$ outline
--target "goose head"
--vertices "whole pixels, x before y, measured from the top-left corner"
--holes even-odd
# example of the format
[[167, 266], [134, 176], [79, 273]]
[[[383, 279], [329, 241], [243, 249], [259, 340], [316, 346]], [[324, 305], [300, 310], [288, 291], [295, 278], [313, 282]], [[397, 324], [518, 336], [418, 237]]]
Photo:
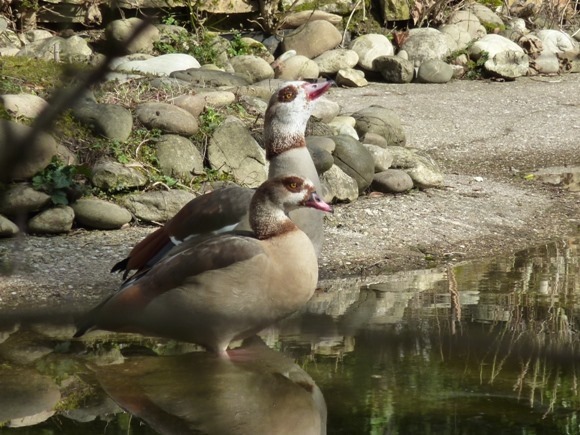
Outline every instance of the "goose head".
[[294, 81], [286, 83], [272, 95], [265, 115], [264, 128], [264, 138], [268, 160], [269, 159], [290, 149], [305, 146], [305, 131], [308, 120], [312, 113], [316, 100], [330, 89], [333, 82], [329, 81], [313, 83], [298, 81]]
[[288, 216], [290, 211], [303, 207], [311, 208], [327, 212], [333, 212], [332, 207], [321, 199], [316, 192], [315, 186], [310, 180], [294, 175], [290, 175], [271, 179], [262, 184], [255, 193], [250, 206], [250, 224], [254, 232], [259, 239], [265, 239], [298, 229]]

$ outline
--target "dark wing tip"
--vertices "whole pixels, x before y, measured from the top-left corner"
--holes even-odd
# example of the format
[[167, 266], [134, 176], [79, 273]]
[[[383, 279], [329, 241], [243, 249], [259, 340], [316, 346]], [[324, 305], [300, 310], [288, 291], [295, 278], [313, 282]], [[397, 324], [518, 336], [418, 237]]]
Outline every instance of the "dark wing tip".
[[110, 273], [121, 272], [125, 272], [126, 275], [127, 271], [128, 273], [127, 268], [129, 260], [129, 256], [123, 260], [115, 264], [112, 268], [110, 272]]

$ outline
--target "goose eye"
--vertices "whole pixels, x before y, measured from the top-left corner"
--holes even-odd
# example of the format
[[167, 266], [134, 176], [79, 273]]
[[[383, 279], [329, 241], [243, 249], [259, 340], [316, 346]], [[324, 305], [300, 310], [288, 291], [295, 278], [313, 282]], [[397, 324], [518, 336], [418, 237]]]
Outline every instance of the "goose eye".
[[278, 98], [280, 102], [288, 102], [292, 101], [296, 98], [297, 94], [297, 90], [293, 87], [287, 87], [279, 91]]
[[289, 185], [290, 189], [295, 190], [297, 189], [297, 183], [295, 182], [291, 182]]

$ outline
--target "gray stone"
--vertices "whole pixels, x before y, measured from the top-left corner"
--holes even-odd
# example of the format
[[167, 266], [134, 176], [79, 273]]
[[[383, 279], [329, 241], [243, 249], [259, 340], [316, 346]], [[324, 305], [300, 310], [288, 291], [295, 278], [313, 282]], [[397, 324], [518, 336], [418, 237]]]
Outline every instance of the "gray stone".
[[8, 215], [13, 215], [37, 211], [50, 203], [50, 196], [45, 193], [34, 190], [30, 185], [23, 183], [19, 183], [17, 184], [9, 185], [0, 197], [0, 213]]
[[566, 52], [574, 53], [576, 56], [580, 51], [580, 44], [574, 39], [566, 33], [560, 30], [550, 29], [543, 29], [536, 32], [536, 34], [542, 42], [545, 50], [549, 51], [556, 54]]
[[384, 137], [389, 145], [405, 145], [406, 141], [405, 134], [399, 116], [393, 110], [380, 106], [373, 105], [351, 114], [357, 121], [355, 127], [360, 137], [364, 137], [368, 133], [374, 133]]
[[334, 25], [339, 25], [343, 18], [339, 15], [326, 12], [319, 10], [304, 10], [299, 12], [288, 12], [284, 17], [281, 28], [284, 29], [294, 29], [311, 21], [324, 20]]
[[22, 151], [15, 149], [15, 144], [26, 147], [22, 152], [26, 157], [10, 164], [12, 179], [27, 179], [31, 177], [48, 166], [52, 159], [57, 153], [57, 144], [53, 137], [45, 133], [38, 134], [34, 142], [22, 144], [22, 139], [30, 133], [31, 128], [22, 124], [10, 121], [0, 119], [0, 156], [8, 161], [12, 155]]
[[68, 206], [58, 206], [41, 212], [28, 221], [28, 232], [40, 234], [55, 234], [70, 232], [74, 220], [75, 214], [72, 208]]
[[321, 54], [338, 46], [342, 39], [342, 35], [337, 28], [327, 21], [322, 20], [308, 22], [286, 35], [282, 42], [283, 51], [295, 50], [297, 54], [303, 55], [311, 59]]
[[20, 39], [24, 44], [28, 44], [37, 41], [53, 37], [53, 34], [47, 30], [39, 29], [32, 29], [20, 35]]
[[331, 75], [336, 74], [339, 70], [344, 69], [352, 68], [358, 64], [358, 55], [354, 50], [339, 48], [337, 49], [329, 50], [321, 54], [312, 60], [318, 65], [320, 73], [324, 75]]
[[92, 50], [85, 39], [75, 35], [69, 38], [62, 38], [57, 36], [50, 38], [37, 41], [29, 44], [24, 47], [18, 52], [18, 56], [22, 56], [31, 57], [44, 60], [53, 61], [58, 58], [59, 61], [72, 62], [88, 62], [93, 54]]
[[324, 136], [307, 136], [306, 139], [307, 146], [311, 146], [324, 149], [326, 151], [331, 154], [333, 153], [336, 147], [335, 142], [331, 138]]
[[388, 142], [384, 137], [379, 134], [371, 132], [367, 132], [361, 137], [360, 141], [364, 144], [370, 144], [378, 146], [382, 148], [386, 148], [388, 146]]
[[382, 56], [375, 59], [374, 64], [374, 70], [379, 72], [387, 83], [409, 83], [413, 80], [415, 71], [413, 63], [405, 58], [398, 56]]
[[433, 59], [427, 60], [420, 64], [417, 75], [417, 80], [423, 83], [446, 83], [450, 81], [453, 75], [453, 69], [450, 65], [443, 61], [438, 59]]
[[456, 24], [446, 24], [442, 26], [438, 30], [451, 39], [454, 43], [456, 47], [456, 50], [462, 50], [466, 48], [473, 39], [470, 33], [466, 30]]
[[475, 3], [469, 3], [468, 10], [472, 11], [479, 20], [480, 23], [484, 23], [489, 25], [493, 25], [497, 28], [501, 30], [504, 26], [502, 19], [494, 12], [488, 7], [482, 4], [473, 2]]
[[76, 106], [73, 110], [73, 115], [82, 123], [90, 128], [95, 134], [104, 136], [109, 139], [123, 142], [127, 140], [131, 133], [133, 125], [133, 120], [131, 112], [127, 109], [121, 106], [110, 104], [102, 104], [94, 103], [86, 100], [81, 104]]
[[405, 170], [413, 180], [416, 186], [421, 188], [438, 187], [442, 185], [444, 180], [443, 174], [437, 163], [430, 157], [421, 153], [417, 150], [405, 147], [395, 146], [389, 146], [388, 149], [393, 156], [392, 168]]
[[234, 86], [247, 86], [251, 84], [249, 80], [245, 77], [227, 72], [214, 70], [193, 68], [187, 70], [174, 72], [170, 74], [170, 77], [201, 87], [209, 87], [207, 88]]
[[318, 78], [319, 74], [320, 74], [318, 65], [314, 61], [303, 55], [295, 55], [278, 64], [275, 70], [275, 77], [282, 80], [294, 80], [313, 79]]
[[19, 230], [18, 226], [10, 220], [5, 217], [1, 215], [0, 216], [0, 237], [11, 237], [17, 234], [18, 234]]
[[357, 140], [359, 139], [358, 134], [355, 129], [356, 120], [352, 117], [348, 116], [336, 116], [332, 121], [328, 123], [328, 126], [332, 127], [336, 135], [347, 135], [352, 137]]
[[389, 169], [379, 172], [374, 175], [371, 187], [372, 190], [384, 193], [402, 193], [412, 189], [414, 184], [412, 179], [405, 171], [396, 169]]
[[175, 105], [161, 102], [140, 103], [135, 110], [135, 114], [139, 121], [146, 127], [150, 129], [158, 129], [165, 133], [172, 134], [178, 134], [186, 136], [190, 136], [194, 134], [198, 131], [198, 123], [196, 118], [189, 112]]
[[564, 167], [553, 167], [543, 168], [532, 173], [535, 178], [543, 183], [561, 187], [572, 192], [580, 192], [580, 166], [568, 166]]
[[336, 102], [330, 99], [323, 96], [318, 99], [312, 111], [312, 117], [316, 118], [324, 122], [329, 122], [337, 116], [340, 111], [340, 105]]
[[222, 172], [229, 173], [234, 179], [239, 184], [250, 187], [257, 187], [267, 179], [267, 170], [266, 165], [265, 152], [254, 139], [243, 123], [235, 117], [229, 117], [216, 129], [210, 140], [207, 152], [209, 162], [212, 168]]
[[0, 96], [0, 103], [9, 114], [14, 118], [23, 117], [34, 119], [47, 107], [47, 101], [38, 96], [31, 94], [5, 94]]
[[376, 145], [363, 143], [363, 146], [369, 151], [373, 158], [374, 163], [374, 167], [375, 173], [381, 172], [389, 169], [393, 161], [393, 157], [391, 153], [386, 149], [382, 147]]
[[364, 72], [356, 69], [349, 68], [347, 69], [341, 69], [337, 72], [336, 76], [335, 81], [338, 86], [349, 87], [364, 87], [368, 85], [368, 81], [366, 80]]
[[[133, 53], [141, 52], [148, 53], [152, 52], [154, 47], [154, 42], [158, 41], [160, 37], [159, 30], [151, 24], [145, 24], [140, 18], [132, 17], [133, 18], [115, 20], [109, 23], [105, 31], [107, 39], [123, 44], [128, 52]], [[137, 27], [141, 28], [140, 32], [132, 41], [129, 45], [125, 42], [134, 32]]]
[[358, 65], [363, 68], [370, 71], [374, 71], [374, 62], [376, 58], [383, 56], [389, 56], [394, 55], [394, 49], [392, 44], [386, 36], [381, 34], [366, 34], [358, 37], [350, 43], [349, 48], [357, 53], [359, 57]]
[[486, 31], [477, 17], [474, 13], [468, 10], [460, 10], [452, 14], [447, 20], [447, 24], [456, 24], [462, 29], [466, 31], [471, 35], [472, 39], [478, 39], [486, 35]]
[[200, 115], [206, 107], [220, 108], [236, 102], [236, 96], [233, 92], [227, 91], [209, 91], [207, 92], [200, 92], [194, 95], [185, 94], [179, 96], [172, 101], [177, 106], [183, 108], [196, 117]]
[[238, 74], [247, 77], [250, 82], [253, 83], [263, 80], [269, 79], [274, 77], [274, 71], [270, 64], [260, 57], [252, 55], [239, 55], [230, 59], [230, 62], [236, 74]]
[[309, 151], [315, 166], [318, 174], [322, 174], [331, 168], [334, 164], [334, 159], [331, 153], [327, 151], [324, 147], [318, 145], [317, 141], [310, 141], [310, 143], [307, 142], [307, 147]]
[[332, 137], [336, 144], [336, 148], [333, 155], [336, 166], [343, 170], [346, 174], [355, 180], [358, 186], [359, 193], [361, 193], [371, 184], [374, 173], [374, 161], [368, 150], [358, 141], [349, 136], [343, 135]]
[[323, 199], [327, 202], [351, 202], [356, 200], [359, 195], [358, 183], [335, 164], [327, 171], [321, 175], [320, 179], [323, 189]]
[[16, 50], [17, 53], [23, 45], [16, 32], [6, 29], [0, 29], [0, 48], [8, 48]]
[[406, 39], [401, 48], [407, 52], [411, 62], [417, 62], [421, 63], [430, 59], [445, 59], [455, 47], [449, 47], [447, 37], [441, 32], [433, 28], [416, 28], [410, 30], [408, 38]]
[[548, 51], [543, 51], [539, 56], [532, 60], [530, 60], [530, 67], [535, 69], [538, 73], [543, 74], [557, 74], [560, 70], [560, 65], [559, 60], [556, 54]]
[[160, 223], [165, 222], [173, 217], [186, 204], [196, 196], [189, 192], [178, 190], [170, 190], [168, 191], [155, 191], [126, 195], [120, 201], [134, 216], [143, 221]]
[[490, 34], [474, 42], [470, 49], [469, 55], [476, 60], [486, 51], [488, 55], [488, 60], [484, 63], [484, 68], [488, 71], [499, 76], [511, 79], [525, 75], [528, 71], [529, 65], [529, 59], [521, 47], [512, 41], [500, 35]]
[[120, 191], [134, 188], [141, 187], [147, 184], [147, 178], [138, 168], [128, 167], [116, 162], [103, 160], [96, 163], [93, 167], [91, 181], [93, 185], [103, 190], [110, 191]]
[[188, 54], [178, 53], [170, 53], [143, 60], [130, 60], [117, 65], [113, 70], [120, 72], [128, 72], [142, 74], [147, 74], [159, 76], [169, 76], [172, 72], [186, 70], [192, 68], [198, 68], [202, 65], [192, 56]]
[[155, 144], [156, 153], [160, 168], [163, 174], [168, 176], [180, 178], [189, 181], [193, 178], [193, 174], [204, 174], [203, 157], [200, 152], [192, 142], [186, 138], [176, 135], [162, 135]]
[[81, 225], [90, 228], [107, 230], [120, 228], [131, 221], [132, 217], [130, 212], [126, 209], [116, 204], [103, 200], [95, 198], [82, 198], [71, 205], [75, 213], [75, 219]]

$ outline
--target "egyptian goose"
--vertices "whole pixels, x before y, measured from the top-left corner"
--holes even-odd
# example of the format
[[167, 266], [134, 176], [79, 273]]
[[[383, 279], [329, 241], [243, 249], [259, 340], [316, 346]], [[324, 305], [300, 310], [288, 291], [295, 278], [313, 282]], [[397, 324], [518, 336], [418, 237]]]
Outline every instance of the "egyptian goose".
[[[174, 247], [184, 241], [201, 236], [239, 229], [250, 229], [246, 218], [254, 189], [239, 187], [230, 187], [217, 190], [193, 199], [162, 227], [147, 236], [132, 249], [127, 258], [114, 265], [111, 272], [124, 272], [124, 279], [133, 270], [141, 271], [150, 267], [162, 258]], [[314, 102], [329, 89], [333, 81], [315, 83], [299, 82], [288, 82], [280, 89], [272, 95], [265, 115], [263, 136], [266, 150], [266, 156], [269, 161], [269, 178], [293, 174], [312, 180], [317, 190], [321, 188], [319, 178], [311, 157], [306, 147], [305, 134], [306, 125], [314, 106]], [[292, 220], [311, 238], [318, 257], [323, 239], [323, 217], [316, 210], [300, 209], [291, 213]]]
[[332, 211], [331, 207], [319, 198], [312, 182], [297, 176], [287, 176], [268, 180], [257, 189], [251, 201], [249, 219], [253, 233], [237, 231], [210, 237], [201, 242], [195, 241], [182, 243], [177, 252], [170, 254], [141, 276], [134, 279], [91, 311], [80, 325], [75, 338], [92, 329], [133, 332], [159, 336], [196, 343], [221, 355], [227, 355], [226, 350], [231, 341], [248, 337], [301, 308], [311, 297], [316, 287], [318, 276], [317, 257], [311, 241], [288, 217], [288, 212], [299, 207], [308, 207], [324, 211]]

